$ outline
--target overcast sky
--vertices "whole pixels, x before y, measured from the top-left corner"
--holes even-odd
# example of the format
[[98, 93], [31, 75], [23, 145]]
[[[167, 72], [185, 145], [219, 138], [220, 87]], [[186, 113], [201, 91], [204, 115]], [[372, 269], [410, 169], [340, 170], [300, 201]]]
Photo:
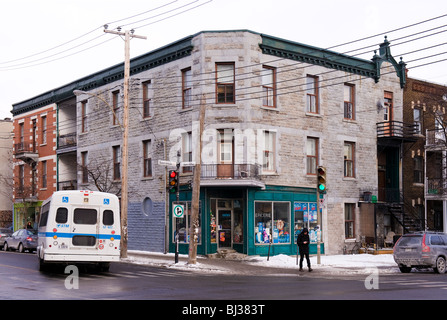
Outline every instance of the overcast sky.
[[[317, 0], [313, 1], [291, 0], [122, 0], [19, 0], [9, 1], [3, 0], [0, 12], [0, 35], [2, 42], [0, 53], [0, 119], [11, 116], [12, 104], [23, 101], [113, 65], [124, 62], [124, 44], [122, 39], [103, 32], [103, 24], [110, 23], [109, 30], [123, 25], [123, 30], [135, 28], [135, 34], [147, 36], [147, 40], [133, 39], [131, 43], [131, 57], [137, 56], [203, 30], [221, 30], [246, 29], [322, 48], [330, 48], [334, 51], [356, 55], [367, 51], [359, 57], [371, 59], [374, 51], [383, 40], [385, 31], [392, 46], [392, 53], [398, 61], [402, 55], [409, 69], [408, 76], [447, 85], [447, 61], [432, 63], [447, 58], [447, 34], [447, 16], [396, 31], [393, 30], [447, 14], [446, 0], [379, 0], [371, 1], [349, 0]], [[377, 36], [348, 45], [333, 47], [347, 42], [373, 36]], [[349, 51], [363, 47], [369, 47], [359, 51]]]

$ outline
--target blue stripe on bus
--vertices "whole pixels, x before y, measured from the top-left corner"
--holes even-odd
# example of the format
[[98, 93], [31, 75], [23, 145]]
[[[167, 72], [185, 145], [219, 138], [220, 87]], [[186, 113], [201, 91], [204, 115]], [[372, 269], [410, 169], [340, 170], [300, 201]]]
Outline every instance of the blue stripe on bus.
[[92, 236], [101, 240], [109, 240], [114, 237], [114, 240], [120, 240], [122, 236], [118, 235], [114, 235], [98, 234], [90, 234], [70, 233], [65, 233], [45, 232], [41, 232], [37, 234], [40, 237], [47, 237], [54, 238], [52, 237], [56, 236], [59, 238], [72, 238], [75, 236]]

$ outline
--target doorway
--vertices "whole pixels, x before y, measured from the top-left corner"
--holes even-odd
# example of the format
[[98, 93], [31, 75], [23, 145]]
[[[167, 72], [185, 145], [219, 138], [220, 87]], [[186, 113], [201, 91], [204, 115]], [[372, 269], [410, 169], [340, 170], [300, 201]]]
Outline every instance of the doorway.
[[218, 209], [218, 247], [221, 248], [232, 248], [232, 220], [233, 214], [232, 209]]

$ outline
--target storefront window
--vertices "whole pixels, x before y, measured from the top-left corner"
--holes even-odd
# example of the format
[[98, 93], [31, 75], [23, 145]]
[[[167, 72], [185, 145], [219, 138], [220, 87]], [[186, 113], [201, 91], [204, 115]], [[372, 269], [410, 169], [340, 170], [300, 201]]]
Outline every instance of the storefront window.
[[312, 202], [311, 203], [305, 202], [294, 202], [295, 227], [294, 234], [294, 242], [295, 244], [298, 236], [301, 232], [303, 228], [307, 228], [309, 231], [310, 241], [316, 244], [317, 240], [317, 224], [318, 226], [317, 217], [317, 204]]
[[217, 243], [219, 247], [232, 247], [232, 244], [242, 244], [244, 239], [243, 220], [243, 203], [241, 200], [223, 199], [211, 199], [210, 212], [210, 243]]
[[[175, 238], [176, 230], [178, 230], [179, 236], [179, 243], [189, 243], [189, 232], [191, 221], [191, 214], [192, 212], [191, 201], [183, 201], [178, 202], [174, 202], [174, 204], [179, 204], [184, 206], [184, 213], [183, 218], [179, 218], [173, 217], [173, 242], [175, 242]], [[198, 224], [199, 222], [198, 239], [197, 241], [199, 245], [201, 242], [201, 202], [199, 202], [199, 207]]]
[[243, 242], [243, 214], [242, 201], [236, 199], [233, 203], [233, 243], [238, 243], [242, 244]]
[[257, 201], [255, 204], [255, 243], [258, 244], [271, 242], [274, 244], [290, 243], [290, 202], [261, 202]]

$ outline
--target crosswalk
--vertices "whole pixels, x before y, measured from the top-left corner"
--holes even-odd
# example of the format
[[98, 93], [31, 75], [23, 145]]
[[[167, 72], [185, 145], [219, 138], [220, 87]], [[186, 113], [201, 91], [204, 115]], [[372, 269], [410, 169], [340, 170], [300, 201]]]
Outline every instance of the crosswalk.
[[107, 279], [121, 279], [125, 278], [128, 279], [132, 279], [162, 277], [178, 277], [178, 272], [174, 272], [167, 270], [159, 270], [149, 271], [139, 270], [134, 272], [130, 271], [124, 271], [114, 272], [112, 271], [104, 273], [81, 273], [80, 279], [90, 281], [88, 280]]
[[447, 277], [443, 277], [442, 275], [432, 275], [434, 276], [426, 279], [414, 279], [411, 277], [400, 278], [382, 277], [380, 280], [380, 284], [384, 285], [389, 284], [400, 286], [403, 288], [436, 288], [440, 289], [447, 290]]

